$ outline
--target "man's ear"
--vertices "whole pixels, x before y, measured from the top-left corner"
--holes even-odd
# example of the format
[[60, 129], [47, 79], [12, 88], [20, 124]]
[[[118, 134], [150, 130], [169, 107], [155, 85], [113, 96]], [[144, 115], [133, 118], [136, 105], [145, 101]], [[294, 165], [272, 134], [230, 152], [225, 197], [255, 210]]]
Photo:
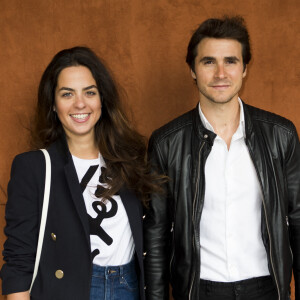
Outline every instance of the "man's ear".
[[192, 78], [196, 80], [196, 74], [195, 73], [192, 69], [190, 70]]
[[246, 64], [242, 77], [245, 78], [247, 74], [247, 66]]

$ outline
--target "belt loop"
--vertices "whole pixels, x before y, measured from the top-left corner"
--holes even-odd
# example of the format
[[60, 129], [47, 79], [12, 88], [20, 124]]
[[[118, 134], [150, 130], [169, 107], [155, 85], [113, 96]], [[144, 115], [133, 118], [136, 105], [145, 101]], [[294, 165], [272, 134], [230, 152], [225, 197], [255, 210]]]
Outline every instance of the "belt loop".
[[205, 282], [206, 288], [206, 294], [209, 296], [211, 294], [212, 290], [212, 282], [211, 281], [207, 281]]
[[263, 283], [261, 278], [258, 277], [256, 280], [257, 282], [257, 286], [259, 291], [261, 291], [263, 287]]
[[123, 274], [123, 266], [120, 266], [119, 268], [120, 272], [120, 276], [124, 275]]

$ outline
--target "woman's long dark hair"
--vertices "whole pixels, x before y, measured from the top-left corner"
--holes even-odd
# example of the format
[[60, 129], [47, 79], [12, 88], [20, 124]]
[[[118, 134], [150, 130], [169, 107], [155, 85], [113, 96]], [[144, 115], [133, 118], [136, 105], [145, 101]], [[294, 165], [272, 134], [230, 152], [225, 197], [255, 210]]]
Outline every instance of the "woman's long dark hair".
[[63, 50], [56, 54], [46, 69], [42, 76], [38, 92], [38, 101], [32, 133], [32, 146], [36, 149], [47, 147], [65, 134], [62, 125], [53, 109], [55, 98], [55, 91], [59, 74], [65, 68], [73, 66], [85, 66], [90, 70], [96, 82], [99, 91], [101, 95], [102, 113], [100, 118], [95, 126], [95, 140], [99, 147], [99, 150], [106, 163], [106, 170], [104, 176], [106, 183], [110, 186], [110, 190], [104, 189], [98, 197], [107, 198], [117, 193], [124, 184], [127, 188], [134, 190], [145, 205], [149, 196], [153, 192], [160, 191], [159, 181], [161, 181], [161, 177], [150, 172], [150, 168], [146, 158], [146, 144], [145, 140], [138, 132], [134, 130], [125, 114], [121, 104], [120, 97], [115, 82], [107, 69], [93, 51], [85, 47], [76, 47]]

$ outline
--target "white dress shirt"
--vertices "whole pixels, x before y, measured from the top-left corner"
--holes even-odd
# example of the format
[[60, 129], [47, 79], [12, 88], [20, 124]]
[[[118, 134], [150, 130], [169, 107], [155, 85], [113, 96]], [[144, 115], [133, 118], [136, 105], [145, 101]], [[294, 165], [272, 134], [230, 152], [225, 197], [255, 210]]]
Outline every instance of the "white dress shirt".
[[[237, 281], [255, 277], [269, 275], [267, 256], [261, 234], [261, 223], [262, 195], [260, 186], [254, 166], [245, 143], [245, 129], [243, 105], [239, 98], [240, 110], [240, 119], [239, 126], [232, 138], [229, 151], [225, 141], [218, 136], [215, 138], [213, 146], [205, 165], [205, 193], [204, 204], [200, 224], [200, 249], [201, 267], [200, 278], [213, 281], [226, 282]], [[203, 114], [199, 102], [199, 110], [201, 121], [208, 130], [215, 131]]]

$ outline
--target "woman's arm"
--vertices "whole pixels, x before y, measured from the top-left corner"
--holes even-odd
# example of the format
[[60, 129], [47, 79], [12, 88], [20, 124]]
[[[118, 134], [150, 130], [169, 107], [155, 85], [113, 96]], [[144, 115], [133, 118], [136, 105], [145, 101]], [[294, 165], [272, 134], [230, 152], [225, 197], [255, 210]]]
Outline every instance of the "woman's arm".
[[25, 292], [15, 293], [7, 295], [7, 300], [30, 300], [30, 296], [29, 291], [27, 291]]
[[[31, 284], [36, 252], [39, 224], [39, 213], [41, 201], [43, 194], [43, 187], [45, 163], [41, 150], [36, 152], [30, 152], [19, 155], [15, 158], [12, 165], [10, 181], [8, 187], [8, 197], [5, 216], [6, 220], [5, 232], [7, 239], [4, 244], [4, 249], [3, 253], [4, 263], [1, 270], [2, 286], [2, 293], [6, 295], [11, 295], [20, 293], [20, 297], [24, 291], [28, 291]], [[11, 300], [16, 298], [7, 298]]]

